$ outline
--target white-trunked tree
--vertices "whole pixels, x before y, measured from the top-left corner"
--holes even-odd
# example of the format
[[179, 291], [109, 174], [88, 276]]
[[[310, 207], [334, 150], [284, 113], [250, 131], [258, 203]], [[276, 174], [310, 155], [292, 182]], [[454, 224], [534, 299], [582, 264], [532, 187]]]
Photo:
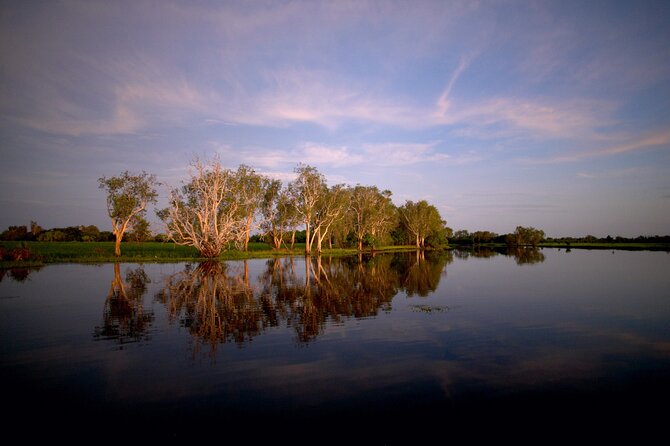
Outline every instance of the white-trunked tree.
[[217, 157], [206, 163], [196, 159], [191, 163], [190, 180], [181, 187], [170, 191], [169, 206], [158, 212], [158, 216], [164, 221], [168, 238], [178, 244], [196, 247], [202, 257], [211, 258], [217, 257], [232, 243], [239, 247], [243, 246], [246, 234], [247, 215], [241, 208], [242, 204], [238, 198], [240, 185], [236, 178], [235, 172], [223, 168]]

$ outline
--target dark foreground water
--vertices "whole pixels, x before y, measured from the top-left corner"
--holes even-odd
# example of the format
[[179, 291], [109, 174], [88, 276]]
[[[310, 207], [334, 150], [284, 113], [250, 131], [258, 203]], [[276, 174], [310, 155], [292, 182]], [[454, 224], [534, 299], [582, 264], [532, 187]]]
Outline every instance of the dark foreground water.
[[1, 383], [4, 431], [30, 437], [86, 439], [90, 444], [110, 439], [120, 442], [169, 438], [185, 442], [205, 438], [221, 443], [333, 443], [412, 444], [419, 439], [437, 439], [440, 444], [455, 441], [455, 434], [494, 438], [526, 438], [541, 444], [553, 439], [639, 439], [665, 431], [670, 393], [670, 254], [663, 252], [544, 250], [538, 251], [379, 255], [372, 257], [259, 260], [206, 264], [52, 265], [33, 271], [2, 271], [0, 285]]

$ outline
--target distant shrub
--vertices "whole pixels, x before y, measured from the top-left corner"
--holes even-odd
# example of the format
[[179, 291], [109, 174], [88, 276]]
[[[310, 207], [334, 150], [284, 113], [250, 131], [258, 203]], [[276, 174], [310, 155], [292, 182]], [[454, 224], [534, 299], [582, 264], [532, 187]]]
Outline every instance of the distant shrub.
[[32, 252], [24, 242], [17, 247], [10, 249], [4, 247], [0, 247], [0, 259], [4, 261], [14, 261], [41, 260], [40, 256]]

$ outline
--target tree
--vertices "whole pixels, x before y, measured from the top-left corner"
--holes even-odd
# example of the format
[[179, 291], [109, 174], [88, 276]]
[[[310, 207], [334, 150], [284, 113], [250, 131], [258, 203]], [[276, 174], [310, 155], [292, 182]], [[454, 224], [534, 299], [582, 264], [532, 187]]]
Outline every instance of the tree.
[[[80, 226], [79, 228], [81, 232], [81, 240], [85, 242], [100, 241], [100, 232], [98, 228], [94, 225], [87, 226]], [[136, 230], [136, 225], [133, 221], [133, 230]]]
[[380, 192], [376, 186], [366, 186], [356, 185], [351, 192], [351, 201], [350, 208], [352, 216], [352, 230], [357, 242], [358, 250], [361, 251], [363, 247], [363, 240], [367, 237], [373, 241], [393, 228], [397, 220], [397, 214], [396, 209], [391, 200], [391, 192], [387, 190]]
[[403, 224], [409, 234], [413, 235], [417, 249], [425, 249], [425, 241], [427, 237], [444, 227], [446, 223], [441, 217], [436, 207], [423, 200], [416, 202], [407, 200], [405, 204], [399, 208], [399, 213]]
[[263, 217], [261, 227], [269, 240], [273, 249], [279, 249], [283, 240], [284, 225], [282, 223], [281, 215], [279, 205], [282, 193], [282, 184], [280, 180], [265, 179], [263, 186], [263, 198], [261, 204], [261, 210]]
[[24, 225], [20, 226], [9, 226], [7, 230], [3, 231], [0, 235], [0, 240], [7, 241], [15, 241], [26, 240], [28, 236], [28, 228]]
[[36, 221], [31, 221], [30, 224], [30, 239], [33, 240], [37, 240], [38, 236], [45, 230], [40, 226], [38, 225]]
[[107, 206], [108, 214], [112, 221], [112, 231], [115, 236], [115, 256], [121, 256], [120, 244], [126, 231], [132, 227], [134, 217], [141, 217], [145, 214], [147, 205], [157, 201], [157, 194], [155, 187], [159, 184], [154, 176], [144, 172], [134, 175], [126, 171], [119, 176], [99, 178], [99, 187], [107, 191]]
[[243, 243], [243, 250], [247, 251], [248, 247], [250, 232], [253, 227], [256, 215], [262, 205], [264, 180], [262, 176], [258, 174], [250, 167], [243, 164], [239, 166], [235, 176], [236, 187], [238, 192], [237, 197], [241, 214], [245, 221], [245, 237]]
[[300, 163], [294, 170], [298, 177], [289, 184], [289, 189], [295, 203], [295, 210], [302, 220], [305, 226], [306, 237], [305, 252], [308, 256], [311, 252], [312, 230], [312, 223], [315, 216], [316, 208], [319, 200], [324, 192], [327, 188], [324, 176], [314, 167]]
[[315, 207], [315, 211], [313, 215], [314, 219], [313, 225], [314, 229], [311, 239], [308, 237], [306, 245], [312, 246], [315, 239], [317, 243], [317, 250], [320, 255], [323, 241], [328, 234], [330, 227], [337, 221], [342, 218], [348, 208], [349, 194], [347, 188], [343, 185], [336, 185], [331, 188], [325, 187], [322, 191]]
[[131, 231], [128, 236], [129, 240], [137, 242], [144, 242], [150, 239], [152, 236], [149, 222], [145, 219], [141, 217], [136, 217], [133, 222], [133, 227]]
[[517, 246], [530, 245], [535, 247], [544, 239], [545, 235], [544, 231], [531, 227], [517, 226], [514, 233], [507, 235], [506, 240], [507, 244], [513, 246]]
[[246, 234], [246, 217], [236, 197], [238, 191], [234, 172], [223, 168], [218, 159], [212, 160], [208, 165], [197, 159], [191, 163], [190, 181], [178, 189], [173, 189], [170, 194], [169, 207], [158, 212], [158, 217], [166, 223], [166, 237], [178, 244], [195, 247], [203, 257], [210, 258], [217, 257], [232, 242], [241, 245]]
[[475, 231], [472, 235], [475, 244], [489, 243], [490, 242], [499, 235], [495, 233], [488, 231]]
[[283, 189], [281, 181], [265, 178], [263, 188], [264, 193], [261, 208], [263, 219], [261, 226], [268, 240], [274, 249], [280, 249], [282, 243], [285, 243], [285, 235], [288, 231], [292, 231], [291, 244], [292, 249], [295, 236], [295, 232], [298, 222], [294, 203], [287, 189]]

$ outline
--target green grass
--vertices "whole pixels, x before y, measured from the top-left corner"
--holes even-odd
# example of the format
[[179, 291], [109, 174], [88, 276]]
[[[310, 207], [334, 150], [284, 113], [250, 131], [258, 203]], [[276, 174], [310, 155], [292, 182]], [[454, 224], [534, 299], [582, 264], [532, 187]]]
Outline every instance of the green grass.
[[662, 243], [647, 243], [625, 242], [618, 243], [596, 242], [574, 242], [569, 244], [562, 242], [545, 242], [538, 245], [541, 247], [554, 248], [587, 249], [609, 249], [632, 250], [657, 250], [670, 251], [670, 244]]
[[[76, 262], [103, 262], [120, 260], [114, 256], [114, 242], [2, 242], [1, 246], [8, 250], [21, 246], [25, 246], [30, 250], [32, 258], [43, 263]], [[181, 246], [171, 243], [148, 242], [144, 243], [125, 242], [121, 244], [122, 260], [132, 260], [137, 259], [163, 261], [174, 261], [197, 258], [199, 253], [193, 248]]]
[[[195, 248], [177, 245], [173, 243], [149, 242], [140, 243], [130, 242], [122, 242], [121, 247], [121, 257], [114, 257], [114, 242], [0, 242], [0, 246], [6, 251], [21, 247], [27, 248], [30, 252], [30, 256], [27, 260], [13, 261], [0, 261], [0, 267], [7, 268], [23, 266], [37, 266], [49, 263], [96, 263], [119, 262], [163, 262], [200, 261], [204, 260]], [[273, 251], [267, 243], [250, 243], [249, 248], [246, 252], [233, 249], [225, 250], [218, 259], [223, 260], [230, 260], [254, 258], [268, 258], [276, 256], [297, 255], [304, 255], [305, 243], [296, 243], [293, 250], [283, 249]], [[358, 253], [355, 248], [324, 250], [322, 254], [332, 256], [352, 255]], [[413, 246], [388, 246], [374, 249], [378, 251], [398, 251], [410, 249], [414, 250]]]

